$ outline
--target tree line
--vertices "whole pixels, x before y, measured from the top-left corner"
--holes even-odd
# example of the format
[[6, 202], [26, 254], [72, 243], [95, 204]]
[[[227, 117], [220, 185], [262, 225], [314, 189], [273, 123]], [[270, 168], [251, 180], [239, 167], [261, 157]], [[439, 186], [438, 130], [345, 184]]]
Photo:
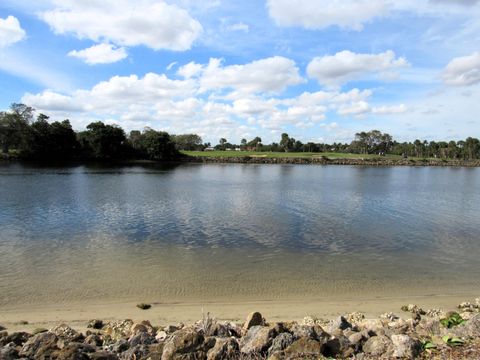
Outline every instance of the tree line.
[[178, 159], [181, 155], [180, 151], [231, 150], [271, 152], [327, 152], [369, 154], [389, 154], [425, 158], [461, 159], [467, 160], [480, 159], [480, 140], [470, 137], [460, 141], [436, 141], [416, 140], [412, 142], [398, 142], [390, 135], [377, 130], [357, 133], [350, 143], [336, 143], [331, 144], [310, 142], [304, 143], [290, 136], [286, 133], [281, 134], [279, 141], [263, 145], [261, 137], [256, 137], [251, 140], [242, 139], [239, 144], [230, 143], [224, 138], [219, 139], [219, 143], [212, 147], [211, 143], [204, 143], [199, 135], [193, 134], [170, 135], [166, 132], [146, 128], [142, 131], [134, 130], [127, 135], [121, 127], [104, 123], [100, 121], [90, 123], [84, 131], [75, 132], [68, 120], [50, 122], [48, 115], [40, 114], [34, 119], [35, 110], [29, 106], [13, 103], [8, 111], [0, 112], [0, 144], [3, 154], [15, 153], [19, 157], [30, 159], [61, 160], [122, 160], [135, 159], [164, 160], [168, 161]]

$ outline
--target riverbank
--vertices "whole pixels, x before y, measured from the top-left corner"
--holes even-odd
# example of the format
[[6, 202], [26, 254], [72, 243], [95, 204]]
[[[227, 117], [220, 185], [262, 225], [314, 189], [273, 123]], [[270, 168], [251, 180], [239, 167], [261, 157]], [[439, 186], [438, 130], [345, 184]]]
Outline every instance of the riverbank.
[[480, 160], [462, 160], [440, 159], [423, 159], [417, 158], [413, 159], [396, 158], [388, 157], [344, 158], [338, 157], [332, 158], [325, 156], [296, 157], [292, 156], [286, 157], [271, 157], [259, 155], [233, 156], [195, 156], [189, 155], [182, 158], [182, 162], [199, 163], [256, 164], [286, 164], [339, 165], [362, 166], [377, 166], [381, 167], [404, 166], [425, 166], [448, 167], [480, 167]]
[[[225, 318], [206, 311], [197, 313], [195, 320], [185, 322], [178, 319], [158, 319], [153, 314], [159, 304], [153, 304], [149, 310], [141, 310], [135, 307], [136, 315], [130, 320], [120, 317], [111, 318], [97, 317], [93, 320], [71, 321], [57, 317], [44, 327], [37, 323], [35, 328], [20, 329], [26, 322], [11, 324], [0, 321], [0, 346], [0, 359], [26, 358], [31, 359], [163, 359], [296, 359], [313, 358], [318, 359], [335, 358], [368, 359], [415, 358], [480, 359], [480, 298], [470, 302], [463, 302], [446, 309], [429, 309], [406, 303], [400, 307], [392, 306], [390, 310], [374, 317], [359, 311], [351, 312], [342, 312], [343, 316], [336, 315], [330, 318], [324, 318], [306, 313], [299, 319], [288, 318], [280, 319], [271, 315], [272, 307], [262, 306], [270, 311], [250, 313], [245, 320], [245, 308], [258, 309], [263, 304], [249, 304], [239, 308], [243, 313], [240, 319]], [[290, 306], [291, 313], [295, 314], [295, 306]]]

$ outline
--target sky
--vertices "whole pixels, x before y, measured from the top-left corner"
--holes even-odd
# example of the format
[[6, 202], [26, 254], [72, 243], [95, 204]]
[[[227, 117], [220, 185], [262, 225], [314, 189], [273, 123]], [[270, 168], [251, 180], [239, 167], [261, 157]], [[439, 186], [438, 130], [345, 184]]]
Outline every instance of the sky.
[[350, 142], [357, 132], [375, 129], [390, 133], [398, 141], [463, 139], [480, 135], [480, 0], [194, 0], [0, 0], [0, 109], [6, 110], [12, 102], [22, 102], [49, 116], [51, 121], [69, 118], [75, 130], [83, 130], [90, 122], [99, 120], [120, 126], [127, 131], [149, 127], [175, 134], [195, 133], [215, 145], [221, 136], [234, 143], [260, 136], [264, 143], [279, 141], [282, 132], [305, 142]]

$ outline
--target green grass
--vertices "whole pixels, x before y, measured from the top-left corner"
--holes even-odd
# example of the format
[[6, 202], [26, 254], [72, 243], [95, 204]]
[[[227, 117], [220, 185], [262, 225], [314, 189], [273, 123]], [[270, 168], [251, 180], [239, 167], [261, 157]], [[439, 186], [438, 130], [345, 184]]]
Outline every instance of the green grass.
[[301, 152], [266, 152], [244, 151], [182, 151], [182, 153], [189, 156], [208, 157], [243, 157], [247, 156], [256, 157], [279, 158], [317, 158], [325, 156], [331, 159], [386, 159], [402, 159], [402, 157], [397, 155], [387, 155], [383, 157], [372, 154], [363, 154], [341, 153], [325, 152], [321, 153]]

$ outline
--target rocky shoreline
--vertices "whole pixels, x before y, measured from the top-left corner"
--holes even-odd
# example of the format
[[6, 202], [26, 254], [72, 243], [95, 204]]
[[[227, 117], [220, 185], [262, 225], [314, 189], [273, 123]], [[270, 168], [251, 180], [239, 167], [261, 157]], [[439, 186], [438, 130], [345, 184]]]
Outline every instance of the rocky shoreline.
[[64, 323], [51, 329], [36, 329], [32, 333], [22, 332], [9, 333], [5, 327], [0, 326], [0, 360], [26, 359], [91, 360], [173, 360], [268, 359], [272, 360], [291, 359], [480, 359], [480, 298], [472, 302], [464, 302], [453, 311], [446, 312], [439, 309], [424, 310], [414, 304], [403, 306], [399, 316], [393, 313], [386, 313], [375, 319], [366, 319], [363, 314], [356, 312], [328, 321], [308, 316], [300, 322], [270, 322], [258, 312], [250, 313], [244, 323], [218, 321], [206, 313], [198, 322], [188, 325], [180, 324], [159, 326], [148, 321], [135, 322], [131, 320], [117, 321], [92, 320], [87, 325], [88, 330], [82, 334]]
[[353, 159], [343, 158], [337, 158], [333, 159], [323, 156], [306, 158], [298, 157], [286, 157], [282, 158], [255, 156], [242, 156], [228, 157], [206, 156], [187, 156], [182, 158], [182, 162], [199, 163], [256, 164], [302, 164], [325, 165], [341, 165], [364, 166], [377, 166], [381, 167], [404, 166], [424, 166], [447, 167], [480, 167], [480, 160], [474, 160], [470, 161], [464, 160], [420, 159], [422, 160], [406, 159], [372, 158], [357, 158]]

